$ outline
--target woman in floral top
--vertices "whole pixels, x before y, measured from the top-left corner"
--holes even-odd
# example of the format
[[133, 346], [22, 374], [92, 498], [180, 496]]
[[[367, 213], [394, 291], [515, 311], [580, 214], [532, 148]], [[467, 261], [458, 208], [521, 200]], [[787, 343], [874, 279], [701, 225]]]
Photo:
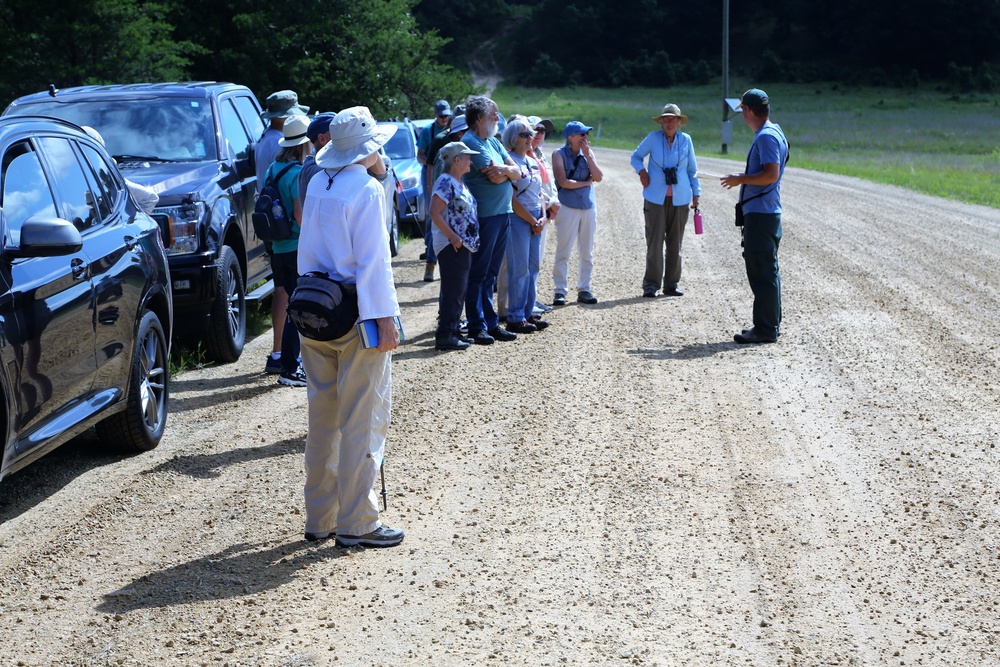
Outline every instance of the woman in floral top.
[[441, 148], [437, 158], [444, 166], [445, 171], [435, 183], [429, 213], [433, 223], [432, 240], [441, 274], [436, 350], [465, 350], [472, 343], [459, 334], [460, 319], [464, 305], [473, 253], [479, 248], [479, 234], [477, 210], [475, 200], [461, 178], [471, 167], [470, 155], [478, 154], [460, 142], [451, 142]]

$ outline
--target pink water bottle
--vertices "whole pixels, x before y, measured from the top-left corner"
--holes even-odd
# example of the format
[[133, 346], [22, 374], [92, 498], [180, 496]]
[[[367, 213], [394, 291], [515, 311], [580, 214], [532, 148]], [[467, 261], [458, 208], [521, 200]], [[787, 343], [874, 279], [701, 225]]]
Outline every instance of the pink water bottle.
[[703, 222], [702, 215], [699, 208], [694, 209], [694, 227], [695, 233], [699, 235], [703, 233]]

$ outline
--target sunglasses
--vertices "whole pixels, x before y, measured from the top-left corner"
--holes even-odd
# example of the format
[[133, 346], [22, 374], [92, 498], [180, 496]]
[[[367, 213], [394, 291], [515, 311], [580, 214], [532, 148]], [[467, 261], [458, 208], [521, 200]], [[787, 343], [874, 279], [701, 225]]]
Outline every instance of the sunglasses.
[[518, 132], [518, 137], [525, 138], [531, 138], [535, 135], [531, 132], [520, 132], [519, 134]]

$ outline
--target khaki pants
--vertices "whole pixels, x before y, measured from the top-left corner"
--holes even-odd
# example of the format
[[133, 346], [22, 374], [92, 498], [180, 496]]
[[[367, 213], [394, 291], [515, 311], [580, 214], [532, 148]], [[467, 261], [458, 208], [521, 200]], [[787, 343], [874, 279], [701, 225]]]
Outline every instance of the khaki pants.
[[305, 456], [306, 480], [305, 484], [306, 532], [319, 533], [336, 530], [338, 534], [356, 536], [367, 534], [379, 527], [378, 499], [374, 487], [382, 460], [391, 411], [391, 354], [362, 348], [355, 328], [345, 336], [330, 343], [301, 338], [302, 364], [307, 376], [308, 411], [309, 419]]
[[669, 199], [661, 206], [644, 200], [645, 232], [647, 245], [646, 266], [643, 281], [643, 289], [656, 291], [662, 286], [664, 291], [677, 288], [682, 272], [682, 259], [681, 250], [684, 230], [689, 216], [689, 204], [674, 206]]

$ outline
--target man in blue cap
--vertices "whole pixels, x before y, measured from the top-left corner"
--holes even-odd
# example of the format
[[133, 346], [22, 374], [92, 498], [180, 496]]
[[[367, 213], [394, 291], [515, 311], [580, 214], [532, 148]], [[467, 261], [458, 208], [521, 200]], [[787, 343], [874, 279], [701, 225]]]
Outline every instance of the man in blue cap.
[[431, 230], [432, 224], [428, 214], [433, 184], [432, 178], [433, 166], [432, 162], [428, 160], [428, 152], [435, 137], [447, 128], [452, 118], [452, 110], [447, 100], [438, 100], [435, 105], [435, 118], [433, 122], [422, 129], [417, 140], [417, 160], [422, 165], [421, 176], [423, 185], [422, 194], [423, 209], [425, 213], [424, 223], [426, 254], [426, 265], [423, 280], [428, 283], [434, 280], [434, 272], [436, 264], [436, 258], [431, 238]]
[[574, 246], [578, 247], [579, 263], [579, 273], [577, 281], [577, 301], [584, 304], [596, 304], [597, 300], [591, 291], [594, 237], [596, 232], [596, 203], [593, 184], [603, 180], [603, 174], [597, 163], [589, 142], [589, 132], [593, 129], [579, 121], [570, 121], [565, 127], [563, 133], [566, 143], [552, 154], [552, 164], [561, 207], [555, 221], [556, 227], [557, 245], [553, 268], [554, 296], [553, 305], [558, 306], [566, 305], [568, 281], [568, 261]]
[[299, 183], [300, 201], [304, 202], [308, 183], [315, 174], [323, 170], [315, 161], [315, 154], [330, 141], [330, 135], [329, 128], [332, 120], [336, 115], [331, 112], [325, 112], [315, 115], [308, 126], [306, 134], [313, 147], [313, 155], [306, 157], [299, 175]]
[[740, 344], [774, 343], [780, 334], [779, 329], [782, 317], [780, 276], [777, 254], [782, 234], [780, 188], [781, 180], [789, 155], [788, 143], [780, 127], [769, 120], [769, 96], [762, 90], [754, 88], [745, 92], [737, 109], [742, 111], [744, 123], [755, 131], [754, 140], [748, 152], [745, 172], [732, 173], [721, 178], [722, 185], [727, 188], [740, 187], [739, 205], [743, 214], [742, 243], [748, 281], [754, 295], [753, 312], [753, 327], [735, 335], [734, 340]]

